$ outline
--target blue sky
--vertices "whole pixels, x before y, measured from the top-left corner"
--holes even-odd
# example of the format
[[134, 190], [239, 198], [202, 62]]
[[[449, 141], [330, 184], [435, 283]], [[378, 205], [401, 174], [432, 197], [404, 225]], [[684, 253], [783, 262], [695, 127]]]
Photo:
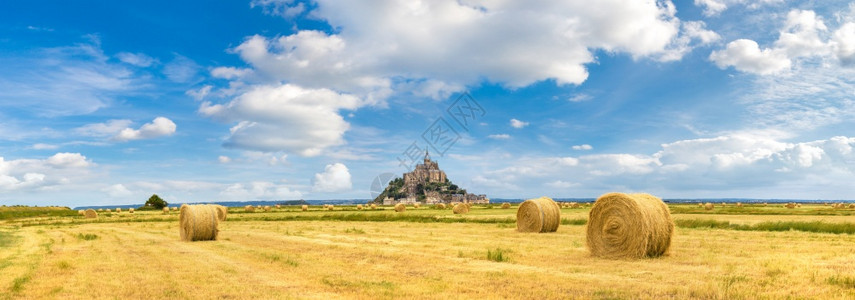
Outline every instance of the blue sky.
[[[105, 205], [141, 203], [155, 192], [171, 203], [214, 201], [369, 198], [372, 180], [380, 174], [406, 172], [399, 159], [407, 160], [409, 146], [428, 147], [432, 124], [446, 124], [459, 134], [434, 136], [454, 143], [433, 142], [432, 156], [457, 185], [492, 198], [563, 197], [594, 197], [610, 191], [646, 192], [667, 198], [753, 197], [758, 198], [855, 199], [855, 123], [855, 3], [847, 1], [806, 2], [723, 0], [667, 1], [338, 1], [256, 0], [202, 2], [180, 1], [9, 1], [0, 3], [0, 163], [0, 203], [36, 205]], [[454, 120], [455, 100], [468, 94], [479, 107], [462, 126]]]

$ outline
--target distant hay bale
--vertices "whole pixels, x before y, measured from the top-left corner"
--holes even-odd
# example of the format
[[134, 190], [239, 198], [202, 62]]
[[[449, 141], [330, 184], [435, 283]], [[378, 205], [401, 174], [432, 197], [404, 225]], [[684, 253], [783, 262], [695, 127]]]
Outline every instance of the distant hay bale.
[[135, 210], [133, 209], [135, 208], [129, 208], [128, 211], [129, 213], [133, 214]]
[[469, 212], [469, 206], [468, 206], [464, 203], [459, 203], [452, 208], [454, 214], [465, 214]]
[[737, 202], [736, 205], [736, 207], [741, 208], [743, 207], [743, 204], [741, 202]]
[[277, 209], [281, 209], [281, 205], [280, 204], [276, 204], [275, 207]]
[[538, 233], [551, 232], [555, 232], [559, 226], [560, 222], [560, 208], [557, 203], [550, 198], [546, 197], [542, 197], [534, 199], [528, 199], [519, 205], [516, 218], [517, 231], [522, 232], [534, 232]]
[[443, 203], [439, 203], [434, 206], [435, 209], [445, 209], [446, 207], [447, 206]]
[[84, 215], [85, 218], [97, 218], [98, 215], [96, 211], [95, 210], [90, 208], [90, 209], [85, 210]]
[[255, 207], [251, 205], [247, 205], [244, 207], [245, 211], [246, 212], [255, 212]]
[[331, 204], [327, 206], [327, 209], [331, 211], [335, 210], [334, 209], [334, 205], [331, 205]]
[[177, 211], [178, 209], [178, 207], [172, 207], [171, 210], [173, 211]]
[[122, 212], [121, 208], [117, 208], [116, 211], [117, 213], [121, 213]]
[[372, 203], [370, 206], [371, 209], [373, 210], [377, 209], [377, 204]]
[[164, 214], [168, 214], [169, 213], [169, 209], [168, 207], [164, 207], [163, 206], [162, 211]]
[[420, 203], [414, 203], [413, 206], [416, 210], [417, 209], [420, 207]]
[[572, 208], [581, 208], [580, 204], [576, 202], [571, 202], [570, 204], [569, 202], [569, 207]]
[[707, 210], [713, 210], [715, 206], [713, 205], [715, 204], [709, 203], [705, 203], [704, 205], [704, 209]]
[[763, 204], [764, 207], [767, 207], [768, 205], [767, 201], [766, 203], [765, 201]]
[[220, 205], [212, 205], [216, 211], [217, 213], [217, 217], [219, 221], [225, 221], [227, 217], [228, 212], [228, 208], [224, 206]]
[[722, 202], [721, 205], [723, 207], [727, 205], [726, 202]]
[[466, 208], [471, 208], [473, 204], [471, 203], [467, 203], [469, 202], [465, 203], [465, 205], [468, 207]]
[[851, 209], [855, 209], [855, 204], [849, 204], [848, 207], [849, 208]]
[[505, 202], [501, 204], [501, 208], [503, 209], [507, 209], [511, 208], [511, 204], [507, 202]]
[[105, 210], [103, 208], [99, 208], [98, 211], [98, 212], [102, 212]]
[[800, 208], [801, 206], [801, 204], [800, 203], [796, 203], [796, 207]]
[[394, 206], [394, 210], [397, 212], [404, 212], [406, 210], [406, 206], [402, 203], [399, 203]]
[[78, 214], [81, 215], [85, 216], [85, 211], [83, 210], [78, 210]]
[[587, 244], [593, 256], [608, 258], [632, 258], [657, 257], [668, 254], [674, 229], [674, 224], [668, 207], [660, 198], [647, 194], [635, 194], [609, 193], [597, 198], [590, 212], [587, 227]]
[[783, 206], [789, 209], [794, 209], [796, 207], [795, 203], [788, 203]]
[[270, 207], [272, 206], [264, 206], [263, 208], [265, 212], [270, 212], [272, 208]]
[[357, 204], [356, 209], [359, 210], [363, 210], [363, 205], [361, 204]]
[[698, 207], [703, 208], [704, 206], [704, 204], [702, 203], [698, 203]]
[[219, 219], [216, 205], [185, 205], [181, 206], [179, 214], [179, 227], [181, 239], [185, 241], [193, 241], [216, 240], [218, 235], [218, 227]]
[[309, 209], [308, 205], [302, 205], [301, 208], [302, 211], [308, 211], [308, 207]]

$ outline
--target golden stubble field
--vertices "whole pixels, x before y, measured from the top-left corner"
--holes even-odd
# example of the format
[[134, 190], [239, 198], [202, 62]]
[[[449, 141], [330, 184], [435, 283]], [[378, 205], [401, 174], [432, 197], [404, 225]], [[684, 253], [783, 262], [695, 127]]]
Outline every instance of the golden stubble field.
[[[627, 299], [632, 298], [771, 299], [794, 298], [831, 299], [855, 299], [855, 235], [790, 231], [760, 231], [677, 227], [669, 257], [635, 260], [608, 260], [591, 257], [585, 246], [585, 225], [569, 225], [586, 218], [588, 209], [561, 209], [565, 221], [554, 234], [517, 233], [513, 222], [516, 206], [509, 209], [474, 207], [470, 215], [456, 216], [449, 210], [420, 209], [397, 213], [386, 207], [381, 211], [357, 211], [351, 207], [336, 207], [337, 211], [327, 211], [315, 206], [307, 213], [294, 208], [262, 213], [245, 213], [233, 207], [227, 221], [221, 223], [219, 241], [183, 242], [179, 238], [177, 213], [146, 212], [101, 214], [95, 223], [81, 217], [53, 217], [7, 220], [0, 225], [0, 296], [7, 299], [350, 299], [354, 298], [457, 299], [464, 298], [487, 299]], [[687, 213], [674, 215], [674, 220], [724, 220], [736, 224], [754, 224], [761, 221], [822, 221], [828, 223], [849, 223], [855, 216], [795, 215], [765, 215]], [[348, 221], [334, 216], [355, 216], [359, 214], [374, 216], [373, 221]], [[379, 221], [383, 216], [398, 217], [402, 214], [414, 217]], [[778, 213], [790, 212], [780, 207]], [[450, 217], [453, 222], [440, 222]]]

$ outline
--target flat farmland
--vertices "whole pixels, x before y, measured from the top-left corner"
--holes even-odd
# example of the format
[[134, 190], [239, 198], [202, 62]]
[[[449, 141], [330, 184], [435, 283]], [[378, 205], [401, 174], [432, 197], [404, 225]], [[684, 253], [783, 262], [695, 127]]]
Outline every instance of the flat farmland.
[[[380, 298], [573, 299], [677, 298], [724, 299], [788, 298], [855, 299], [855, 234], [823, 232], [827, 226], [847, 230], [855, 210], [836, 210], [819, 204], [793, 209], [753, 206], [705, 211], [692, 205], [670, 205], [677, 225], [669, 255], [661, 258], [633, 260], [610, 260], [591, 257], [585, 245], [587, 208], [562, 208], [562, 224], [555, 233], [536, 234], [515, 232], [515, 206], [507, 210], [476, 205], [468, 215], [455, 215], [449, 210], [437, 210], [424, 207], [397, 213], [385, 206], [378, 210], [357, 210], [352, 206], [336, 206], [334, 212], [313, 206], [307, 213], [293, 207], [269, 212], [244, 213], [243, 209], [231, 208], [228, 219], [220, 224], [218, 241], [188, 242], [180, 241], [177, 212], [101, 213], [97, 219], [85, 219], [80, 216], [37, 216], [0, 221], [0, 297], [7, 299], [128, 299], [151, 298], [197, 299], [375, 299]], [[762, 225], [773, 222], [823, 225], [816, 232], [776, 229]]]

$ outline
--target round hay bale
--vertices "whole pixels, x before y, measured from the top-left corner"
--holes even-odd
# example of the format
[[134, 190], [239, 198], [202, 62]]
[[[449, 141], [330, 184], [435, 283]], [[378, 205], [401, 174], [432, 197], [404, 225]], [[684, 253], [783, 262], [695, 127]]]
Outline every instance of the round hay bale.
[[397, 212], [404, 212], [406, 210], [406, 206], [402, 203], [399, 203], [394, 206], [394, 210]]
[[848, 208], [853, 209], [855, 209], [855, 204], [849, 204]]
[[98, 212], [102, 212], [105, 210], [103, 208], [99, 208], [98, 211]]
[[117, 208], [116, 211], [117, 213], [121, 213], [122, 212], [121, 208]]
[[328, 205], [327, 208], [328, 210], [333, 211], [334, 209], [334, 205]]
[[181, 206], [179, 214], [179, 227], [181, 239], [185, 241], [193, 241], [216, 240], [218, 235], [218, 222], [219, 224], [217, 209], [215, 205], [185, 205]]
[[469, 212], [469, 207], [465, 204], [463, 203], [459, 203], [452, 208], [454, 214], [465, 214]]
[[796, 207], [795, 203], [788, 203], [783, 206], [789, 209], [794, 209]]
[[111, 209], [106, 209], [105, 212], [111, 212]]
[[443, 203], [439, 203], [434, 206], [435, 209], [445, 209], [446, 207], [447, 206]]
[[247, 205], [244, 207], [245, 211], [246, 212], [255, 212], [255, 207], [251, 205]]
[[85, 210], [84, 215], [85, 218], [97, 218], [98, 215], [96, 211], [95, 210], [90, 208], [90, 209]]
[[727, 205], [725, 202], [722, 202], [721, 205], [723, 207]]
[[741, 202], [737, 202], [736, 205], [736, 207], [741, 208], [743, 207], [743, 204]]
[[707, 210], [713, 210], [715, 206], [713, 205], [715, 204], [709, 203], [705, 203], [704, 205], [704, 209]]
[[571, 202], [570, 204], [569, 202], [569, 207], [572, 208], [581, 208], [580, 204], [576, 202]]
[[503, 209], [507, 209], [511, 208], [511, 204], [507, 202], [505, 202], [501, 204], [501, 208]]
[[163, 214], [168, 214], [169, 212], [169, 208], [167, 207], [163, 207], [162, 210]]
[[801, 206], [801, 204], [800, 203], [796, 203], [796, 207], [800, 208]]
[[172, 207], [171, 210], [173, 211], [177, 211], [178, 209], [178, 207]]
[[270, 212], [272, 208], [269, 206], [264, 206], [263, 208], [265, 212]]
[[704, 206], [704, 204], [702, 203], [698, 203], [698, 207], [701, 208], [705, 207]]
[[308, 211], [308, 207], [309, 209], [308, 205], [302, 205], [301, 208], [302, 211]]
[[768, 205], [767, 201], [766, 203], [765, 201], [763, 204], [764, 207], [767, 207]]
[[129, 213], [133, 214], [135, 212], [134, 208], [129, 208], [128, 211]]
[[420, 203], [414, 203], [413, 206], [414, 209], [418, 209], [420, 207]]
[[373, 203], [370, 205], [370, 207], [372, 210], [376, 210], [377, 208], [377, 204]]
[[468, 207], [466, 208], [471, 208], [473, 204], [471, 203], [466, 203], [464, 204]]
[[363, 210], [363, 205], [361, 204], [357, 204], [356, 209], [359, 210]]
[[519, 205], [516, 218], [517, 231], [522, 232], [535, 232], [539, 233], [546, 232], [555, 232], [559, 226], [560, 222], [560, 207], [551, 198], [545, 197], [541, 197], [536, 199], [530, 199], [525, 201]]
[[78, 214], [84, 216], [85, 216], [85, 211], [83, 210], [78, 210]]
[[210, 205], [213, 206], [217, 213], [217, 217], [219, 221], [225, 221], [227, 217], [228, 212], [228, 208], [224, 206], [220, 205]]
[[598, 198], [591, 209], [587, 226], [587, 243], [592, 255], [605, 258], [628, 258], [659, 257], [668, 253], [674, 229], [674, 224], [668, 207], [660, 198], [647, 194], [636, 194], [608, 193]]
[[281, 205], [280, 204], [276, 204], [275, 207], [277, 209], [281, 209]]

